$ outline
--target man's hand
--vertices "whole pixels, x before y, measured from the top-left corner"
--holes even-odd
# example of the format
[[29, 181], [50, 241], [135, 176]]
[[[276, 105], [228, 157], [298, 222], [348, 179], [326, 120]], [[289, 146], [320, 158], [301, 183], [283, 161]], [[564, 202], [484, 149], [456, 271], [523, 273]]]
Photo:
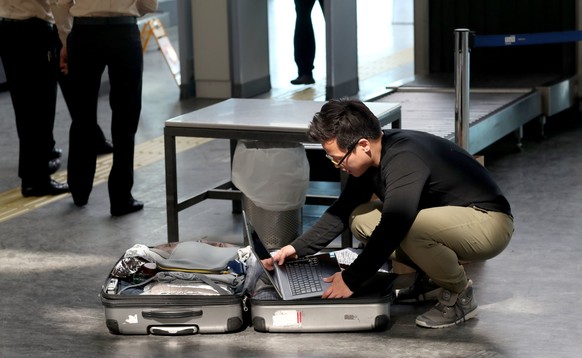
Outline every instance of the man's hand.
[[285, 261], [287, 257], [290, 257], [296, 259], [297, 257], [296, 251], [294, 247], [290, 245], [286, 245], [272, 255], [273, 257], [273, 262], [277, 263], [278, 265], [282, 265]]
[[292, 246], [288, 245], [276, 252], [272, 254], [272, 258], [260, 260], [262, 261], [264, 267], [271, 271], [274, 269], [274, 264], [282, 265], [287, 257], [297, 258], [295, 249]]
[[338, 272], [333, 275], [329, 277], [323, 278], [324, 282], [332, 283], [330, 287], [326, 290], [322, 296], [322, 298], [347, 298], [353, 295], [353, 293], [344, 282], [341, 272]]
[[60, 57], [59, 66], [62, 73], [66, 75], [67, 73], [68, 75], [68, 55], [66, 47], [63, 46], [60, 51]]

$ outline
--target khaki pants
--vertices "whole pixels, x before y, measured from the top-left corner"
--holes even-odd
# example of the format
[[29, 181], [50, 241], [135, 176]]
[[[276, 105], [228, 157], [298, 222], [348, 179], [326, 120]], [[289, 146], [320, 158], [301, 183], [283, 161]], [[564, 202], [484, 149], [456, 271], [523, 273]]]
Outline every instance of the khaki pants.
[[[447, 206], [424, 209], [419, 212], [413, 224], [397, 250], [392, 254], [391, 259], [407, 264], [423, 271], [438, 285], [455, 293], [461, 292], [466, 286], [467, 280], [463, 266], [458, 262], [479, 261], [489, 259], [501, 253], [508, 244], [513, 232], [513, 219], [508, 215], [501, 213], [470, 207]], [[350, 223], [350, 227], [353, 234], [357, 239], [365, 243], [380, 220], [382, 205], [380, 201], [376, 200], [359, 206], [353, 211]]]

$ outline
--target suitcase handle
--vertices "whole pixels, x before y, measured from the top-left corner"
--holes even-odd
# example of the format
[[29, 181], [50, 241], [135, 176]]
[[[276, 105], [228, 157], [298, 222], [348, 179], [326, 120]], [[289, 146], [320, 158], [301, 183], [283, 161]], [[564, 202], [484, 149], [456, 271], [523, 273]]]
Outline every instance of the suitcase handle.
[[202, 310], [197, 311], [187, 310], [181, 310], [179, 311], [146, 311], [142, 312], [142, 317], [148, 319], [175, 319], [179, 318], [200, 317], [204, 314]]

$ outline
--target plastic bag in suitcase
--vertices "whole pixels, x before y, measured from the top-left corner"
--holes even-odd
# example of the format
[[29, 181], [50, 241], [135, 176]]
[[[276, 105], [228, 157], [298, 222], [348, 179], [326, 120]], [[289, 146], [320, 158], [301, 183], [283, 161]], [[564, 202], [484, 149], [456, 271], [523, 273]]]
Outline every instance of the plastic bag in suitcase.
[[245, 329], [249, 322], [249, 313], [246, 304], [246, 296], [243, 292], [246, 262], [249, 255], [248, 249], [231, 245], [195, 242], [182, 242], [174, 245], [164, 245], [154, 248], [138, 245], [130, 248], [116, 264], [104, 283], [100, 295], [105, 311], [106, 326], [112, 334], [143, 334], [180, 335], [202, 333], [218, 333], [235, 332]]
[[396, 275], [387, 273], [379, 273], [367, 283], [363, 292], [358, 296], [342, 299], [326, 299], [316, 298], [285, 301], [280, 298], [276, 291], [262, 273], [253, 256], [249, 258], [247, 277], [251, 277], [244, 285], [254, 287], [250, 300], [252, 323], [254, 330], [260, 332], [330, 332], [353, 331], [380, 331], [388, 328], [390, 321], [390, 308], [394, 298], [394, 291], [392, 283]]

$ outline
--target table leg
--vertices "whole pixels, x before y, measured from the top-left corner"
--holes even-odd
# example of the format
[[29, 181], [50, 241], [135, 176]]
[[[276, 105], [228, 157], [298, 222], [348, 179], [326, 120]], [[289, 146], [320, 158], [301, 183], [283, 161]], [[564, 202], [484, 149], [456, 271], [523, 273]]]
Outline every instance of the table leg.
[[[230, 139], [230, 154], [231, 170], [231, 174], [232, 172], [232, 167], [233, 159], [236, 148], [238, 141], [234, 139]], [[232, 200], [232, 213], [241, 213], [242, 211], [242, 204], [240, 200]], [[232, 188], [232, 189], [236, 190], [238, 188], [236, 188], [233, 183]], [[232, 177], [231, 175], [231, 179], [232, 181]]]
[[395, 129], [400, 129], [401, 127], [401, 119], [398, 119], [392, 122], [392, 128]]
[[166, 187], [166, 200], [167, 222], [167, 226], [168, 242], [175, 242], [179, 241], [178, 205], [177, 182], [176, 146], [176, 141], [175, 136], [165, 134], [164, 138], [165, 152]]

